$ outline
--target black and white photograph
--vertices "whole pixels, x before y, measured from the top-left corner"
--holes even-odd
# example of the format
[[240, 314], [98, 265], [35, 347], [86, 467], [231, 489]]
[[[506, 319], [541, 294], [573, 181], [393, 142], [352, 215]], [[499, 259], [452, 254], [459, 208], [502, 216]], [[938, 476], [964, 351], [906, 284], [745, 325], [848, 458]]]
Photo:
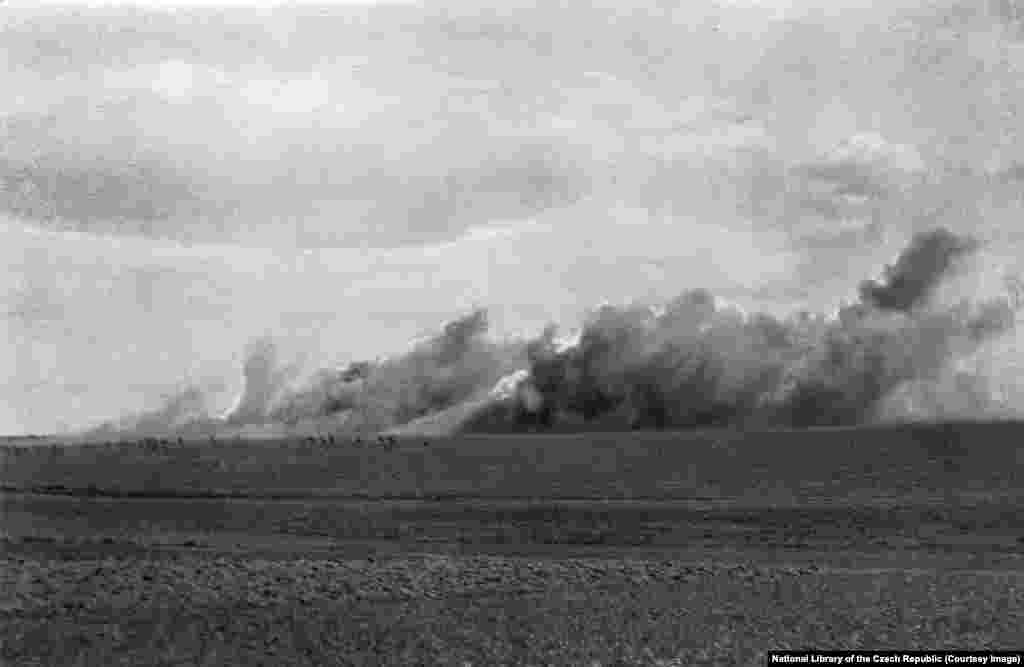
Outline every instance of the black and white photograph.
[[945, 664], [1022, 664], [1024, 642], [1024, 0], [0, 0], [0, 666], [672, 667], [782, 664], [774, 651], [858, 652], [866, 664], [929, 654]]

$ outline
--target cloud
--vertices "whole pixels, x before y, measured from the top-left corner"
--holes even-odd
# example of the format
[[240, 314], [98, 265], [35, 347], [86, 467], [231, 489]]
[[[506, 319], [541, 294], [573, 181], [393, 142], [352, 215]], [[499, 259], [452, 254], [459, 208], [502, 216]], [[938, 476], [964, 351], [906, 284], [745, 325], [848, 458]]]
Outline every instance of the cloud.
[[159, 94], [172, 99], [182, 98], [189, 94], [193, 88], [195, 75], [193, 66], [188, 63], [178, 60], [163, 62], [157, 66], [151, 81], [151, 88]]
[[83, 159], [54, 152], [25, 159], [0, 157], [0, 208], [18, 216], [41, 220], [69, 220], [114, 225], [121, 222], [154, 221], [167, 220], [197, 201], [196, 189], [188, 175], [156, 156], [140, 156], [130, 163], [105, 164], [102, 158]]
[[290, 80], [254, 80], [247, 83], [242, 90], [242, 97], [252, 104], [265, 107], [272, 111], [282, 113], [309, 113], [327, 105], [330, 100], [330, 85], [321, 75], [314, 74], [307, 77]]
[[824, 162], [836, 166], [844, 164], [860, 164], [869, 165], [884, 171], [918, 172], [925, 169], [924, 162], [916, 149], [908, 145], [889, 142], [878, 133], [859, 133], [846, 138], [827, 153]]

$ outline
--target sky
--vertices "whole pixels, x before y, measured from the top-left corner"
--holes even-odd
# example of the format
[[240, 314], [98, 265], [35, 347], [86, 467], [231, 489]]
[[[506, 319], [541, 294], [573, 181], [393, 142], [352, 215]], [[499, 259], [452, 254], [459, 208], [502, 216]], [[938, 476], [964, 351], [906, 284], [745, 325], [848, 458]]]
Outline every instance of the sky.
[[1024, 33], [1012, 0], [870, 3], [647, 1], [342, 3], [202, 2], [8, 2], [0, 4], [0, 208], [3, 326], [0, 433], [50, 432], [79, 427], [151, 405], [188, 382], [237, 382], [245, 344], [264, 333], [277, 336], [285, 349], [325, 364], [396, 353], [414, 337], [477, 305], [490, 307], [496, 335], [532, 334], [550, 320], [570, 325], [601, 300], [668, 299], [687, 287], [706, 287], [738, 303], [775, 312], [831, 309], [895, 255], [915, 231], [941, 225], [987, 240], [992, 265], [1014, 267], [1020, 254], [1021, 161], [1019, 73], [1024, 62]]

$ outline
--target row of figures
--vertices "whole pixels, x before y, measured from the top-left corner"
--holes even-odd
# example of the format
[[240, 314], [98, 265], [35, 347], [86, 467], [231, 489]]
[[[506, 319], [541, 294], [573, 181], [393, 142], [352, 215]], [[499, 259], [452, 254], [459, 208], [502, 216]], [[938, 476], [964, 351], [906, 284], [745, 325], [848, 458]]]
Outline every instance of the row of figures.
[[[178, 436], [174, 438], [167, 438], [147, 437], [132, 441], [108, 441], [87, 446], [96, 447], [103, 449], [111, 449], [123, 446], [127, 444], [133, 444], [142, 450], [154, 453], [169, 452], [176, 447], [180, 449], [186, 445], [183, 437]], [[44, 452], [52, 458], [56, 458], [64, 447], [55, 444], [47, 446], [16, 446], [0, 448], [7, 455], [13, 458], [38, 452]], [[331, 447], [337, 444], [338, 440], [334, 434], [318, 436], [308, 436], [302, 441], [311, 446], [320, 445], [326, 447]], [[389, 451], [394, 449], [398, 442], [398, 437], [391, 435], [382, 435], [376, 435], [376, 445]], [[355, 447], [372, 446], [372, 441], [364, 440], [362, 436], [357, 436], [348, 442]], [[216, 445], [219, 441], [216, 436], [211, 434], [207, 437], [209, 444]], [[430, 447], [429, 441], [423, 440], [423, 447]]]
[[[147, 437], [132, 441], [122, 440], [114, 440], [89, 443], [82, 446], [89, 448], [110, 450], [128, 445], [132, 445], [149, 452], [157, 453], [170, 451], [175, 445], [179, 448], [184, 447], [185, 441], [181, 436], [174, 439], [167, 438]], [[65, 451], [74, 452], [74, 448], [63, 444], [49, 444], [51, 445], [19, 446], [0, 448], [4, 452], [15, 458], [22, 455], [29, 455], [41, 453], [47, 454], [52, 458], [56, 458]]]
[[[171, 448], [173, 443], [171, 439], [165, 438], [147, 437], [137, 441], [137, 444], [143, 449], [152, 452], [168, 451]], [[176, 438], [176, 443], [179, 448], [184, 446], [184, 439], [180, 436]]]
[[[327, 447], [336, 445], [337, 441], [334, 434], [329, 434], [325, 436], [308, 436], [303, 441], [311, 446], [319, 445]], [[392, 435], [378, 435], [376, 439], [376, 444], [384, 449], [391, 450], [397, 445], [398, 439]], [[357, 447], [369, 446], [372, 443], [363, 440], [362, 436], [357, 436], [349, 442], [352, 446]], [[427, 446], [426, 441], [423, 446]]]

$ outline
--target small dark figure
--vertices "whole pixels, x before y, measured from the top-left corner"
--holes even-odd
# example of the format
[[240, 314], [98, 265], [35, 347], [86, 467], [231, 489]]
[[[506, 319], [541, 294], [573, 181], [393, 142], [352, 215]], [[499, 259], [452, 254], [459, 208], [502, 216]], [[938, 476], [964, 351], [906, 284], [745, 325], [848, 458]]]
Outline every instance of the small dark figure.
[[425, 447], [429, 447], [430, 445], [429, 441], [424, 440], [423, 445]]
[[210, 435], [209, 437], [209, 441], [211, 445], [215, 444], [216, 443], [216, 439], [214, 435]]
[[182, 447], [184, 444], [183, 438], [179, 436], [177, 439], [177, 443], [179, 447]]
[[328, 439], [329, 444], [333, 446], [335, 443], [335, 438], [334, 434], [329, 434]]
[[354, 441], [354, 446], [359, 447], [361, 447], [363, 443], [362, 442], [362, 438], [357, 436]]

